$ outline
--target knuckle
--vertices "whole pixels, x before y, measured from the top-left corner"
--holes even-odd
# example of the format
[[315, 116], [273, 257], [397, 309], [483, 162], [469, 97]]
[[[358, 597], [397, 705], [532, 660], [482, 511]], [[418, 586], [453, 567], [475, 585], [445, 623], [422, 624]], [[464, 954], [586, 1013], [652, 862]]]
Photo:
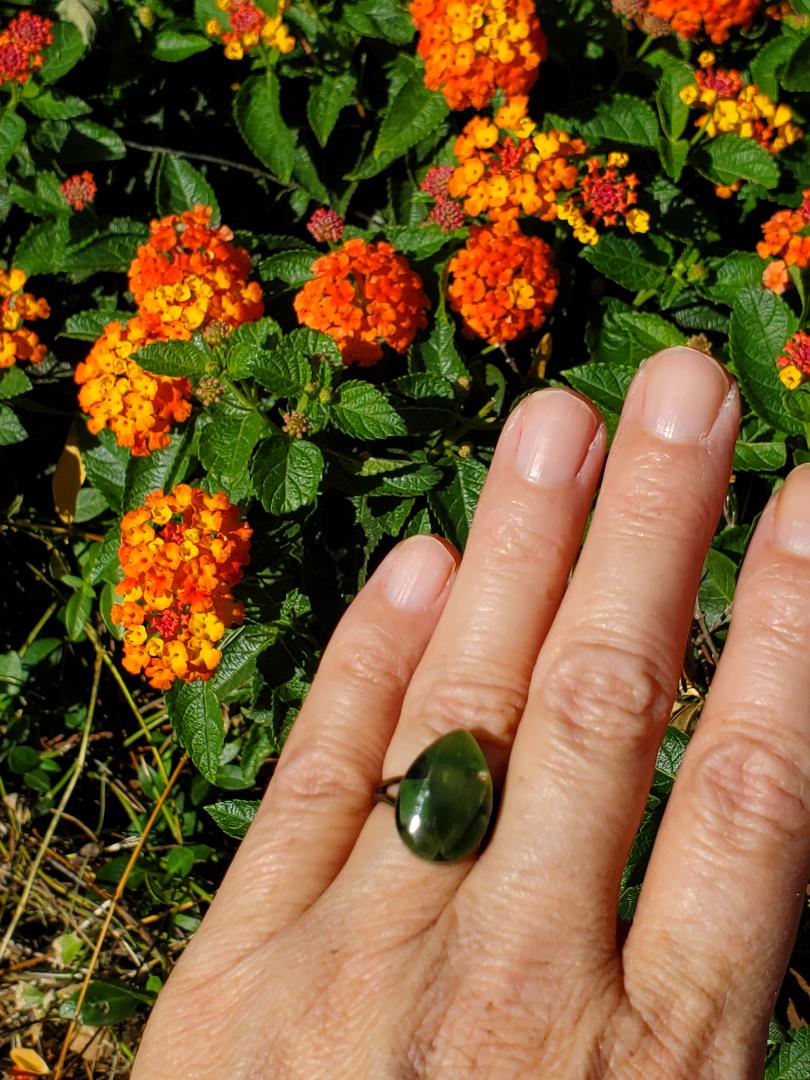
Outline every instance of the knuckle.
[[627, 753], [628, 747], [645, 756], [658, 734], [658, 721], [669, 713], [672, 695], [668, 686], [669, 679], [655, 660], [631, 643], [615, 639], [611, 641], [568, 641], [559, 651], [537, 687], [538, 710], [549, 720], [564, 743], [576, 753], [620, 739], [622, 753]]
[[782, 564], [772, 562], [744, 582], [744, 587], [739, 589], [734, 609], [734, 616], [737, 627], [743, 626], [757, 641], [777, 655], [795, 657], [797, 649], [806, 649], [810, 636], [810, 589], [794, 576], [786, 576]]
[[685, 508], [682, 483], [673, 483], [673, 474], [683, 475], [683, 464], [678, 451], [657, 449], [649, 452], [634, 462], [632, 483], [620, 491], [612, 492], [605, 511], [612, 518], [613, 530], [618, 536], [637, 542], [641, 538], [666, 538], [668, 543], [679, 542], [694, 544], [696, 522], [707, 525], [712, 513], [710, 503], [711, 485], [695, 483], [690, 487], [690, 498]]
[[357, 707], [356, 697], [358, 688], [375, 696], [384, 693], [403, 692], [412, 671], [403, 652], [402, 644], [387, 630], [378, 626], [364, 626], [350, 629], [342, 636], [330, 665], [333, 685], [333, 702], [337, 707], [348, 706], [353, 710]]
[[370, 763], [362, 763], [362, 746], [353, 746], [351, 759], [337, 740], [312, 742], [300, 742], [282, 756], [272, 778], [271, 787], [275, 804], [282, 802], [294, 810], [313, 812], [313, 804], [319, 805], [325, 801], [338, 803], [343, 807], [359, 807], [372, 802], [367, 777], [374, 774]]
[[810, 793], [806, 774], [799, 764], [779, 748], [764, 739], [751, 736], [736, 736], [714, 744], [703, 751], [692, 767], [692, 780], [695, 790], [694, 803], [705, 835], [721, 837], [723, 845], [744, 850], [761, 847], [764, 840], [807, 841], [810, 824]]
[[509, 673], [491, 666], [479, 656], [474, 664], [462, 669], [446, 669], [435, 672], [428, 681], [420, 683], [406, 703], [406, 712], [419, 718], [419, 722], [429, 736], [438, 737], [456, 728], [485, 732], [488, 739], [497, 744], [511, 742], [525, 705], [525, 693], [522, 679], [509, 680]]
[[543, 551], [544, 561], [554, 564], [570, 560], [570, 553], [565, 549], [562, 530], [549, 528], [547, 515], [539, 515], [534, 500], [515, 497], [506, 509], [499, 503], [483, 520], [481, 555], [484, 565], [498, 577], [502, 577], [505, 570], [517, 574], [521, 581], [525, 581], [527, 560], [535, 560], [539, 550]]

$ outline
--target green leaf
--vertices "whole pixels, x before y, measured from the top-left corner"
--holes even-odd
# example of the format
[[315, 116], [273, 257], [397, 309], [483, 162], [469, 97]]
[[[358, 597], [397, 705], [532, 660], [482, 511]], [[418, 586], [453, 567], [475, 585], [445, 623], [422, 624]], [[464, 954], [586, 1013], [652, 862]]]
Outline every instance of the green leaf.
[[382, 392], [367, 382], [360, 380], [351, 380], [342, 384], [330, 406], [330, 413], [333, 424], [347, 434], [363, 439], [376, 439], [405, 434], [406, 428], [401, 418]]
[[460, 549], [466, 544], [473, 516], [487, 472], [486, 467], [474, 458], [455, 458], [450, 466], [446, 483], [430, 491], [428, 499], [431, 510], [441, 525], [443, 533]]
[[69, 119], [87, 114], [92, 111], [92, 107], [82, 99], [71, 95], [59, 96], [50, 90], [44, 90], [35, 97], [23, 98], [22, 102], [30, 113], [40, 118], [55, 120]]
[[311, 130], [321, 147], [325, 146], [334, 128], [340, 113], [351, 101], [355, 92], [356, 80], [353, 74], [347, 72], [336, 75], [324, 73], [319, 80], [311, 83], [307, 105], [307, 116]]
[[312, 277], [312, 264], [321, 254], [317, 249], [302, 246], [296, 249], [277, 252], [262, 261], [259, 269], [261, 277], [268, 281], [278, 278], [294, 288], [298, 288]]
[[0, 170], [4, 170], [20, 145], [26, 133], [26, 124], [24, 120], [19, 114], [12, 112], [5, 112], [0, 119]]
[[25, 373], [19, 366], [16, 365], [0, 372], [0, 400], [13, 398], [26, 392], [32, 387], [32, 383]]
[[779, 76], [781, 71], [796, 51], [802, 40], [795, 34], [786, 35], [782, 35], [759, 46], [750, 64], [752, 80], [762, 92], [768, 95], [771, 99], [776, 100], [779, 93]]
[[181, 432], [175, 432], [168, 447], [152, 453], [146, 458], [131, 457], [127, 466], [126, 480], [123, 498], [123, 510], [128, 511], [142, 504], [147, 494], [155, 490], [168, 490], [183, 477], [188, 461], [189, 444], [185, 434]]
[[[82, 455], [89, 483], [103, 492], [112, 508], [118, 511], [122, 509], [130, 454], [127, 449], [118, 445], [110, 430], [104, 430], [99, 435], [99, 444], [86, 451]], [[114, 546], [117, 553], [118, 539]]]
[[691, 67], [683, 61], [672, 61], [663, 71], [656, 95], [656, 101], [661, 127], [668, 140], [679, 140], [687, 125], [690, 108], [681, 100], [680, 92], [683, 88], [694, 83], [694, 73]]
[[298, 330], [291, 333], [281, 340], [273, 351], [261, 350], [254, 351], [246, 365], [249, 373], [275, 396], [288, 397], [300, 395], [313, 378], [312, 367], [309, 358], [309, 344], [305, 331]]
[[436, 313], [433, 327], [429, 336], [419, 347], [419, 356], [426, 372], [438, 374], [452, 381], [468, 377], [469, 373], [455, 345], [455, 326], [448, 316], [443, 305]]
[[234, 102], [234, 117], [242, 137], [257, 158], [285, 184], [291, 179], [295, 161], [295, 135], [287, 126], [281, 115], [279, 101], [279, 78], [273, 70], [268, 70], [265, 76], [251, 76], [241, 85]]
[[431, 222], [426, 222], [422, 224], [412, 226], [406, 225], [388, 227], [385, 231], [386, 239], [396, 247], [399, 252], [411, 256], [417, 261], [431, 257], [443, 248], [451, 237], [444, 233], [439, 226]]
[[81, 280], [95, 273], [110, 272], [126, 272], [139, 246], [145, 238], [144, 233], [140, 231], [114, 232], [99, 237], [88, 244], [71, 248], [63, 257], [61, 267], [62, 271], [73, 275], [76, 280]]
[[95, 310], [79, 312], [69, 316], [58, 336], [93, 342], [100, 336], [104, 329], [110, 322], [117, 321], [123, 324], [133, 317], [134, 313], [113, 309], [111, 310]]
[[27, 439], [27, 432], [12, 409], [6, 405], [0, 405], [0, 446], [4, 446], [14, 444]]
[[685, 732], [674, 726], [668, 724], [657, 754], [652, 789], [657, 795], [669, 794], [672, 789], [678, 771], [682, 765], [685, 752], [689, 742], [689, 737]]
[[[80, 1018], [82, 1023], [92, 1027], [102, 1027], [116, 1024], [126, 1019], [139, 1007], [153, 1004], [153, 996], [112, 980], [96, 979], [89, 984], [81, 1009]], [[63, 1018], [72, 1018], [79, 991], [78, 990], [59, 1008], [59, 1015]]]
[[587, 396], [599, 407], [615, 414], [621, 413], [627, 391], [637, 369], [629, 365], [596, 363], [584, 365], [565, 370], [562, 374], [574, 388]]
[[57, 81], [70, 71], [81, 58], [85, 50], [85, 42], [80, 32], [73, 23], [60, 21], [55, 24], [52, 31], [53, 43], [44, 50], [44, 62], [37, 75], [37, 82], [44, 84], [49, 84]]
[[210, 363], [209, 358], [200, 348], [188, 341], [160, 341], [147, 346], [136, 352], [134, 359], [145, 369], [156, 374], [172, 377], [186, 377], [190, 379], [197, 379], [205, 373]]
[[411, 41], [415, 31], [413, 23], [406, 8], [395, 0], [359, 0], [359, 2], [346, 5], [343, 9], [342, 18], [349, 27], [361, 35], [381, 38], [396, 45], [405, 45]]
[[787, 459], [787, 448], [784, 442], [770, 442], [756, 443], [737, 441], [735, 449], [733, 463], [733, 467], [736, 471], [759, 472], [777, 472], [785, 466]]
[[742, 390], [748, 402], [759, 417], [780, 431], [791, 433], [803, 433], [805, 425], [788, 411], [786, 404], [787, 393], [778, 377], [776, 361], [788, 340], [796, 330], [796, 320], [790, 308], [775, 294], [758, 286], [748, 285], [741, 289], [734, 305], [729, 332], [731, 354]]
[[754, 140], [731, 134], [723, 134], [706, 142], [695, 156], [695, 166], [716, 184], [729, 185], [741, 179], [756, 183], [766, 188], [773, 188], [779, 183], [779, 168], [772, 156]]
[[810, 92], [810, 38], [806, 38], [792, 56], [782, 78], [782, 84], [785, 89], [792, 92]]
[[69, 640], [74, 641], [81, 640], [84, 636], [84, 627], [90, 616], [95, 595], [92, 589], [88, 587], [83, 587], [74, 592], [70, 598], [65, 608], [65, 624]]
[[256, 489], [265, 508], [275, 515], [290, 513], [315, 500], [318, 492], [323, 471], [323, 459], [320, 449], [312, 442], [301, 439], [274, 438], [263, 443], [258, 449], [253, 468], [253, 478]]
[[655, 113], [650, 105], [642, 99], [630, 95], [618, 94], [598, 107], [595, 116], [591, 120], [579, 125], [578, 133], [589, 143], [600, 142], [654, 148], [658, 139], [659, 129]]
[[156, 34], [152, 54], [156, 60], [171, 62], [177, 62], [210, 48], [213, 43], [211, 39], [197, 33], [187, 32], [169, 25], [167, 25]]
[[242, 800], [234, 799], [225, 800], [203, 807], [218, 826], [228, 835], [237, 839], [242, 839], [246, 833], [260, 805], [259, 800]]
[[20, 206], [28, 212], [40, 217], [52, 217], [56, 215], [69, 215], [71, 212], [60, 190], [59, 182], [55, 174], [43, 170], [37, 174], [34, 191], [17, 184], [11, 184], [9, 188], [9, 196], [16, 205]]
[[747, 285], [760, 285], [765, 264], [755, 252], [730, 251], [721, 257], [707, 261], [707, 265], [712, 275], [709, 284], [701, 284], [698, 289], [704, 297], [732, 307], [742, 288]]
[[257, 411], [245, 409], [237, 410], [229, 407], [227, 411], [220, 409], [212, 410], [211, 417], [200, 438], [199, 455], [202, 465], [224, 489], [233, 502], [241, 501], [250, 494], [250, 477], [248, 465], [254, 448], [267, 427], [265, 420]]
[[300, 186], [303, 191], [320, 204], [328, 204], [330, 200], [330, 194], [320, 178], [309, 151], [305, 145], [301, 144], [296, 147], [295, 156], [295, 165], [293, 171], [293, 178]]
[[661, 163], [667, 174], [674, 182], [679, 180], [687, 159], [689, 151], [689, 143], [685, 140], [671, 141], [663, 136], [657, 141], [657, 146]]
[[582, 257], [598, 271], [625, 288], [633, 291], [656, 288], [664, 282], [669, 261], [666, 255], [653, 246], [650, 242], [639, 238], [622, 236], [614, 233], [608, 233], [601, 236], [597, 244], [583, 248]]
[[[34, 747], [18, 744], [11, 747], [7, 761], [12, 772], [21, 775], [38, 767], [41, 759], [40, 753]], [[22, 665], [19, 664], [19, 674], [21, 679], [23, 674]], [[4, 672], [2, 676], [3, 685], [8, 676]], [[4, 684], [3, 689], [7, 692]]]
[[183, 685], [178, 691], [167, 695], [170, 720], [180, 742], [201, 774], [211, 782], [215, 781], [224, 743], [224, 728], [221, 709], [219, 702], [210, 682], [197, 680]]
[[804, 1027], [796, 1030], [792, 1033], [792, 1039], [781, 1044], [775, 1054], [768, 1062], [764, 1076], [764, 1080], [807, 1080], [810, 1075], [810, 1027]]
[[73, 121], [72, 131], [64, 146], [63, 159], [68, 162], [79, 162], [101, 160], [116, 160], [126, 157], [126, 146], [118, 134], [111, 129], [92, 120], [79, 118]]
[[390, 102], [382, 122], [373, 151], [375, 159], [388, 153], [399, 157], [436, 128], [450, 112], [443, 94], [428, 89], [424, 84], [424, 71], [419, 65]]
[[728, 617], [735, 590], [737, 568], [730, 558], [712, 547], [707, 554], [698, 595], [698, 603], [704, 615], [709, 631], [713, 630]]
[[213, 208], [212, 225], [218, 225], [220, 218], [219, 206], [213, 189], [204, 176], [185, 159], [173, 154], [165, 154], [161, 158], [157, 172], [156, 191], [156, 200], [158, 212], [162, 215], [193, 209], [197, 204]]
[[251, 680], [260, 654], [278, 639], [278, 630], [272, 626], [256, 624], [248, 624], [241, 627], [233, 633], [222, 647], [222, 658], [212, 681], [213, 687], [221, 700], [233, 691], [243, 686]]
[[28, 229], [19, 242], [14, 257], [14, 265], [24, 269], [29, 276], [56, 272], [63, 268], [69, 233], [67, 221], [61, 218], [54, 221], [48, 221], [35, 225]]
[[606, 306], [606, 311], [600, 327], [594, 350], [595, 359], [605, 362], [636, 366], [643, 360], [659, 350], [685, 343], [685, 336], [680, 330], [662, 316], [649, 312], [643, 312], [611, 299]]

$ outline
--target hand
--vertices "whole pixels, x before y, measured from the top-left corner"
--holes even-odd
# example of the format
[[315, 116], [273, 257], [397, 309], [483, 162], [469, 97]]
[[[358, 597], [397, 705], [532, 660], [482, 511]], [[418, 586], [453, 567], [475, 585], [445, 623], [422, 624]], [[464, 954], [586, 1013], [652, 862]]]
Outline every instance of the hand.
[[[798, 469], [766, 508], [746, 557], [725, 652], [658, 833], [634, 923], [622, 946], [617, 945], [616, 908], [620, 875], [644, 806], [659, 743], [674, 700], [703, 560], [726, 494], [739, 411], [737, 390], [719, 365], [692, 349], [669, 349], [644, 364], [630, 389], [583, 550], [568, 582], [606, 453], [605, 426], [588, 402], [560, 388], [535, 393], [514, 410], [500, 439], [462, 562], [444, 542], [423, 535], [403, 542], [388, 556], [340, 622], [255, 820], [206, 918], [158, 1001], [134, 1068], [133, 1080], [443, 1078], [747, 1078], [761, 1076], [768, 1018], [788, 957], [808, 874], [810, 761], [810, 467]], [[459, 727], [473, 730], [488, 757], [502, 801], [491, 841], [479, 857], [445, 865], [420, 861], [399, 840], [391, 807], [371, 803], [380, 778], [399, 775], [436, 736]]]

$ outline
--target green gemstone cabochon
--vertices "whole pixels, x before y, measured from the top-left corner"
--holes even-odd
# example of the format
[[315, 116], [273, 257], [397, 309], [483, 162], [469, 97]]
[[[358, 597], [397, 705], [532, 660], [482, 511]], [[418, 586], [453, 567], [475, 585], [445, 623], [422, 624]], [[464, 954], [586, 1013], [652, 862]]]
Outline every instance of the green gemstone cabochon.
[[414, 854], [431, 861], [449, 862], [464, 858], [479, 847], [487, 831], [493, 808], [493, 785], [487, 762], [475, 738], [467, 730], [457, 730], [440, 737], [417, 757], [400, 782], [395, 811], [398, 831], [404, 843]]

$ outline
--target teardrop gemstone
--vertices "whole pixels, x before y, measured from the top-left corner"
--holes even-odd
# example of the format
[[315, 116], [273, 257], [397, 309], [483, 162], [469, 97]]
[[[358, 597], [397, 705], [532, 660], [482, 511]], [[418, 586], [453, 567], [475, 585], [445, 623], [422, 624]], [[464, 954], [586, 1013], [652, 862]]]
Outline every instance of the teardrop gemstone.
[[416, 855], [431, 861], [449, 862], [461, 859], [477, 850], [485, 835], [491, 818], [493, 803], [493, 783], [486, 760], [476, 740], [469, 731], [458, 729], [438, 738], [418, 756], [400, 781], [395, 810], [398, 831], [405, 845]]

